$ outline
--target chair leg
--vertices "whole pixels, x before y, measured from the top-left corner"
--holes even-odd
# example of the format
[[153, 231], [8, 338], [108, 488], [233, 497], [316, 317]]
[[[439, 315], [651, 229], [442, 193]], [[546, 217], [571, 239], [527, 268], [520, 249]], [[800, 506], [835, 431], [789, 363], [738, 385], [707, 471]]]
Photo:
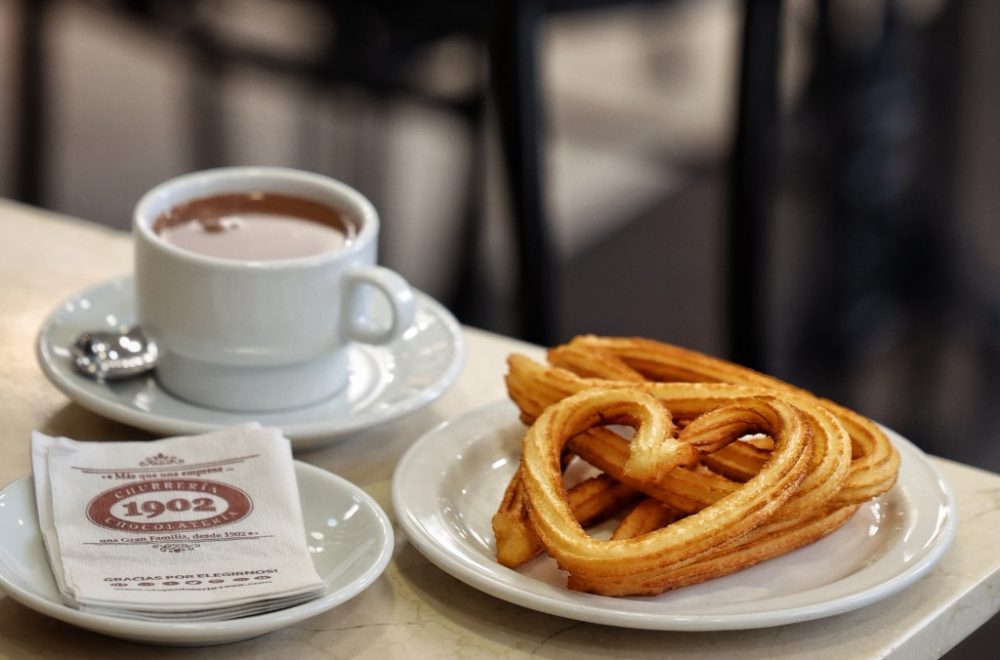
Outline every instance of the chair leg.
[[227, 143], [223, 87], [225, 80], [224, 55], [220, 52], [220, 48], [208, 31], [194, 20], [186, 27], [188, 50], [188, 125], [190, 129], [190, 154], [194, 169], [201, 170], [222, 166], [227, 162]]
[[542, 106], [538, 82], [538, 54], [536, 35], [542, 16], [543, 3], [538, 0], [499, 2], [489, 41], [490, 83], [497, 114], [514, 225], [519, 273], [518, 293], [519, 333], [523, 339], [543, 344], [552, 344], [554, 333], [555, 276], [554, 254], [544, 210], [542, 172]]
[[745, 0], [739, 98], [735, 144], [732, 161], [728, 239], [728, 284], [727, 317], [730, 358], [740, 363], [758, 369], [763, 369], [766, 357], [766, 324], [767, 302], [765, 293], [768, 261], [767, 254], [777, 158], [778, 118], [778, 78], [782, 0]]
[[452, 287], [448, 297], [450, 305], [461, 320], [474, 322], [481, 312], [476, 305], [480, 283], [480, 253], [482, 237], [485, 151], [483, 147], [484, 105], [480, 97], [470, 102], [463, 113], [467, 120], [469, 129], [470, 153], [468, 160], [467, 183], [459, 223], [460, 239]]
[[15, 178], [13, 194], [18, 200], [28, 204], [41, 205], [44, 201], [44, 172], [46, 149], [46, 116], [47, 63], [44, 42], [45, 16], [49, 7], [48, 0], [22, 0], [20, 10], [20, 28], [16, 33], [20, 39], [18, 57], [19, 74], [17, 95], [18, 103], [14, 125], [14, 151], [16, 155]]

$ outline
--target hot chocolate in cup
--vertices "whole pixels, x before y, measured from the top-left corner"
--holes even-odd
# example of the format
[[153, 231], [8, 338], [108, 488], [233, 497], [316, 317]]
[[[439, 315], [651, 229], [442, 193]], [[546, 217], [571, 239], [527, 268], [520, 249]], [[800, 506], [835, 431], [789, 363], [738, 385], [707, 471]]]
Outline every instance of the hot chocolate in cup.
[[[273, 167], [231, 167], [184, 175], [155, 187], [138, 202], [134, 215], [136, 313], [138, 322], [161, 350], [155, 373], [160, 385], [173, 395], [204, 407], [233, 411], [266, 412], [306, 406], [340, 394], [348, 382], [347, 348], [353, 342], [376, 344], [394, 341], [412, 322], [415, 305], [414, 293], [400, 275], [375, 263], [380, 220], [374, 207], [362, 194], [341, 182], [312, 173]], [[374, 313], [375, 296], [384, 299], [388, 313]]]

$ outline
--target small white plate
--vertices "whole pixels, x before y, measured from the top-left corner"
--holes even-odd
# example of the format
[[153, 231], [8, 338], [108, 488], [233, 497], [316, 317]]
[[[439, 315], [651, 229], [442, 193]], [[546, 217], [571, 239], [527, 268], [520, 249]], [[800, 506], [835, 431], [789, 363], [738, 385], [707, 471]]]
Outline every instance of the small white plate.
[[347, 601], [371, 585], [383, 572], [391, 558], [394, 542], [391, 522], [377, 503], [361, 489], [340, 477], [313, 466], [296, 461], [295, 468], [309, 549], [317, 571], [326, 584], [326, 595], [300, 605], [275, 612], [226, 621], [189, 623], [137, 621], [84, 612], [63, 604], [50, 569], [37, 521], [32, 479], [29, 475], [13, 482], [0, 492], [0, 589], [18, 602], [45, 615], [88, 630], [133, 641], [167, 645], [203, 645], [229, 643], [265, 634], [318, 615]]
[[577, 620], [632, 628], [697, 631], [760, 628], [814, 619], [859, 608], [898, 592], [925, 574], [942, 555], [954, 537], [956, 518], [953, 496], [945, 481], [921, 451], [893, 431], [888, 433], [903, 457], [898, 483], [890, 492], [863, 507], [843, 528], [814, 544], [735, 574], [653, 597], [615, 598], [571, 591], [565, 587], [565, 576], [548, 557], [537, 558], [517, 572], [496, 563], [491, 518], [517, 465], [523, 431], [513, 404], [501, 402], [472, 412], [429, 431], [410, 448], [399, 463], [393, 477], [392, 498], [398, 521], [415, 547], [440, 568], [479, 590], [525, 607]]
[[262, 414], [233, 413], [201, 407], [177, 398], [160, 387], [152, 374], [122, 381], [99, 383], [75, 371], [68, 351], [76, 336], [83, 331], [114, 328], [134, 322], [132, 277], [124, 277], [87, 289], [57, 307], [40, 329], [36, 349], [41, 368], [50, 381], [76, 403], [111, 419], [156, 433], [172, 435], [201, 433], [253, 420], [265, 425], [282, 429], [296, 451], [323, 446], [343, 436], [392, 420], [421, 408], [439, 397], [455, 381], [464, 363], [464, 342], [459, 324], [444, 307], [425, 294], [417, 293], [417, 309], [413, 326], [399, 339], [385, 346], [354, 344], [349, 348], [350, 380], [346, 391], [321, 403], [294, 410]]

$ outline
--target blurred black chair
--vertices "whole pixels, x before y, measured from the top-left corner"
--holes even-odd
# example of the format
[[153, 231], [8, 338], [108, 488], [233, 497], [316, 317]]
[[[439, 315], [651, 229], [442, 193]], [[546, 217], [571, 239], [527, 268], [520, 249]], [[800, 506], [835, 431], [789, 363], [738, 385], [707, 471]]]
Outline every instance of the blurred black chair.
[[[459, 94], [438, 94], [422, 86], [413, 71], [427, 50], [445, 38], [464, 36], [477, 43], [486, 45], [492, 4], [446, 0], [434, 3], [434, 12], [423, 5], [378, 0], [361, 3], [344, 0], [297, 0], [300, 5], [336, 29], [319, 49], [302, 54], [276, 51], [260, 44], [232, 38], [199, 0], [92, 0], [89, 4], [118, 20], [125, 20], [153, 38], [173, 41], [188, 58], [190, 74], [186, 100], [191, 169], [203, 169], [228, 163], [222, 88], [233, 70], [249, 69], [287, 76], [320, 90], [360, 89], [373, 107], [396, 100], [414, 101], [443, 109], [466, 123], [472, 136], [482, 131], [487, 90], [482, 85]], [[47, 16], [57, 3], [47, 0], [23, 0], [20, 4], [19, 84], [15, 131], [17, 159], [14, 197], [34, 205], [45, 205], [45, 177], [48, 134], [46, 116], [49, 98], [48, 62], [45, 43]], [[454, 292], [446, 302], [460, 314], [472, 307], [476, 294], [475, 253], [479, 238], [481, 176], [484, 154], [476, 153], [470, 158], [464, 216], [458, 226], [462, 234]], [[481, 141], [473, 139], [470, 143], [478, 150]]]
[[[777, 157], [779, 48], [783, 4], [781, 0], [744, 1], [738, 112], [735, 142], [730, 174], [731, 193], [727, 232], [727, 289], [726, 314], [730, 358], [762, 370], [766, 351], [764, 335], [765, 269]], [[522, 336], [547, 346], [557, 338], [554, 314], [558, 288], [557, 269], [543, 203], [541, 124], [544, 111], [537, 78], [538, 64], [536, 32], [547, 11], [607, 4], [596, 0], [590, 2], [524, 0], [500, 3], [491, 35], [491, 89], [497, 104], [511, 203], [515, 218], [521, 264], [519, 290]]]
[[[551, 13], [602, 7], [622, 0], [521, 0], [504, 2], [443, 0], [433, 3], [310, 1], [337, 22], [337, 34], [321, 55], [301, 62], [255, 48], [227, 43], [199, 19], [196, 0], [106, 0], [96, 3], [157, 33], [178, 36], [190, 53], [197, 77], [190, 96], [195, 168], [222, 164], [224, 159], [218, 89], [228, 67], [236, 65], [257, 67], [304, 78], [324, 87], [355, 84], [377, 98], [404, 96], [447, 106], [478, 132], [483, 126], [485, 102], [491, 98], [495, 106], [515, 240], [518, 334], [528, 340], [547, 345], [557, 340], [558, 267], [545, 211], [543, 171], [544, 109], [539, 83], [538, 29]], [[763, 366], [763, 275], [776, 154], [777, 110], [777, 70], [782, 2], [778, 0], [745, 1], [739, 111], [732, 171], [732, 189], [728, 237], [729, 298], [727, 304], [732, 357], [750, 366]], [[44, 204], [46, 73], [44, 26], [50, 0], [23, 0], [20, 69], [16, 196], [27, 203]], [[406, 74], [421, 50], [441, 38], [461, 33], [484, 45], [489, 65], [486, 83], [463, 99], [439, 99], [425, 93]], [[476, 304], [476, 256], [482, 212], [479, 206], [482, 153], [471, 160], [465, 218], [461, 225], [463, 248], [450, 304], [461, 317]]]
[[[962, 244], [955, 182], [963, 101], [961, 50], [966, 41], [971, 3], [945, 2], [934, 20], [909, 25], [900, 3], [883, 0], [869, 39], [861, 44], [848, 44], [832, 24], [830, 0], [820, 0], [814, 50], [815, 69], [802, 111], [812, 126], [813, 146], [795, 162], [802, 162], [815, 182], [809, 187], [815, 233], [812, 270], [801, 275], [811, 295], [802, 303], [791, 351], [794, 378], [842, 402], [876, 416], [927, 450], [977, 464], [1000, 430], [992, 411], [1000, 386], [1000, 301], [995, 286], [986, 286], [982, 263]], [[874, 360], [893, 375], [894, 391], [880, 393], [883, 401], [876, 410], [857, 393], [864, 383], [866, 366]], [[948, 361], [971, 356], [961, 391], [946, 380], [958, 370]]]

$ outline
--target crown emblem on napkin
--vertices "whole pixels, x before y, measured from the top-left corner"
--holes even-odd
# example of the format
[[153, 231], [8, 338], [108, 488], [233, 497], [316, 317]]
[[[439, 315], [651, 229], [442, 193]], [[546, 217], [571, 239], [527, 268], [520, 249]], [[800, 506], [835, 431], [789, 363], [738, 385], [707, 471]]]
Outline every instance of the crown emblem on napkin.
[[139, 463], [140, 467], [154, 466], [177, 465], [182, 464], [186, 461], [175, 456], [170, 456], [160, 452], [153, 456], [148, 457]]

